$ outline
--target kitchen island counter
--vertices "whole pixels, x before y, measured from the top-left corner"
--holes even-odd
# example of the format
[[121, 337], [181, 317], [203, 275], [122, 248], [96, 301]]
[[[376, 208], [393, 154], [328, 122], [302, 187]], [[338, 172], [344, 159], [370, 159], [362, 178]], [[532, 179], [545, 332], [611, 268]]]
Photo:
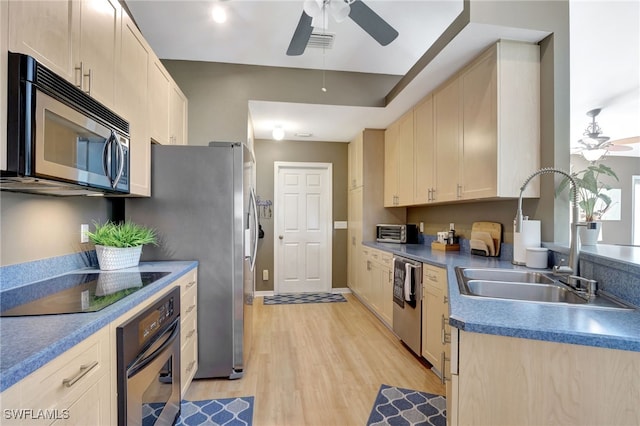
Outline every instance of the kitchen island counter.
[[[115, 272], [169, 272], [169, 274], [131, 294], [119, 301], [97, 312], [54, 315], [7, 317], [0, 318], [0, 392], [5, 390], [102, 328], [136, 306], [158, 294], [184, 275], [198, 266], [196, 261], [159, 261], [141, 263], [138, 267], [123, 269]], [[95, 269], [82, 269], [68, 273], [77, 273], [100, 272]], [[25, 291], [29, 291], [29, 284], [23, 287]]]
[[450, 324], [458, 329], [478, 333], [500, 335], [530, 339], [640, 352], [640, 309], [630, 310], [618, 310], [591, 308], [561, 304], [548, 304], [532, 302], [464, 296], [460, 294], [455, 270], [455, 266], [470, 267], [515, 269], [528, 269], [525, 267], [513, 265], [510, 261], [471, 255], [466, 253], [454, 252], [432, 251], [429, 246], [418, 244], [398, 244], [363, 242], [367, 246], [447, 269], [450, 318]]

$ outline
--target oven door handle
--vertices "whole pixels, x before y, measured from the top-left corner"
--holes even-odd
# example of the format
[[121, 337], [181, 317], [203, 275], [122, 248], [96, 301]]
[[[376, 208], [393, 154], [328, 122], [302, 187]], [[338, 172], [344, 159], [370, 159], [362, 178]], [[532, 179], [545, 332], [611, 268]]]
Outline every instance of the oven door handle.
[[163, 353], [165, 349], [173, 343], [179, 335], [180, 329], [180, 319], [179, 316], [163, 334], [151, 345], [141, 354], [140, 354], [127, 370], [127, 377], [131, 378], [137, 373]]

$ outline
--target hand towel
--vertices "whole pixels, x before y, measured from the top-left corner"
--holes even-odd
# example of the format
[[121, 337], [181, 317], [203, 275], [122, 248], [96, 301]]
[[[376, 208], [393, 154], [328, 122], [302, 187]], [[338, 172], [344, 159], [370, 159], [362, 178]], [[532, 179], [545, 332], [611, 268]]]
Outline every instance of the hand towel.
[[405, 301], [409, 302], [413, 299], [411, 297], [412, 291], [411, 293], [412, 273], [412, 268], [410, 264], [406, 262], [405, 267], [405, 272], [404, 291], [404, 295]]

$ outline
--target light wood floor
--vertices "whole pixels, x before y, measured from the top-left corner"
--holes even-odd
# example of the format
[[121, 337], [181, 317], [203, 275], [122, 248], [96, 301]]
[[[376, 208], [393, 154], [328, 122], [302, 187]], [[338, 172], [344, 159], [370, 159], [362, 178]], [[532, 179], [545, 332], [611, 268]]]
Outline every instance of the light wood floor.
[[444, 395], [445, 389], [435, 374], [419, 362], [377, 318], [371, 313], [352, 294], [347, 294], [348, 303], [305, 304], [297, 305], [263, 305], [262, 298], [256, 298], [254, 306], [254, 340], [244, 377], [238, 380], [197, 380], [192, 383], [186, 395], [186, 399], [193, 400], [249, 396], [255, 396], [254, 426], [279, 425], [365, 425], [380, 385], [384, 384]]

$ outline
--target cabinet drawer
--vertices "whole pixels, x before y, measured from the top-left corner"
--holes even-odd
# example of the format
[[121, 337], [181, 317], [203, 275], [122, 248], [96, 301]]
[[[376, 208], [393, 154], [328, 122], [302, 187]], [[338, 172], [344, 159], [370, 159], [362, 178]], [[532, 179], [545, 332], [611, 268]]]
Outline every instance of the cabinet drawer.
[[183, 347], [189, 339], [197, 339], [197, 311], [195, 310], [186, 316], [181, 318], [181, 347]]
[[381, 256], [381, 262], [384, 266], [392, 269], [393, 267], [393, 255], [389, 253], [383, 253]]
[[20, 382], [22, 397], [21, 405], [25, 408], [36, 408], [40, 409], [55, 408], [67, 408], [102, 377], [110, 368], [109, 328], [105, 327], [36, 371]]
[[442, 268], [434, 267], [423, 263], [423, 283], [426, 285], [435, 287], [441, 290], [446, 294], [447, 290], [447, 282], [446, 269]]
[[197, 334], [195, 334], [190, 338], [189, 338], [181, 349], [181, 375], [182, 391], [181, 393], [183, 398], [195, 374], [198, 367], [197, 360]]

